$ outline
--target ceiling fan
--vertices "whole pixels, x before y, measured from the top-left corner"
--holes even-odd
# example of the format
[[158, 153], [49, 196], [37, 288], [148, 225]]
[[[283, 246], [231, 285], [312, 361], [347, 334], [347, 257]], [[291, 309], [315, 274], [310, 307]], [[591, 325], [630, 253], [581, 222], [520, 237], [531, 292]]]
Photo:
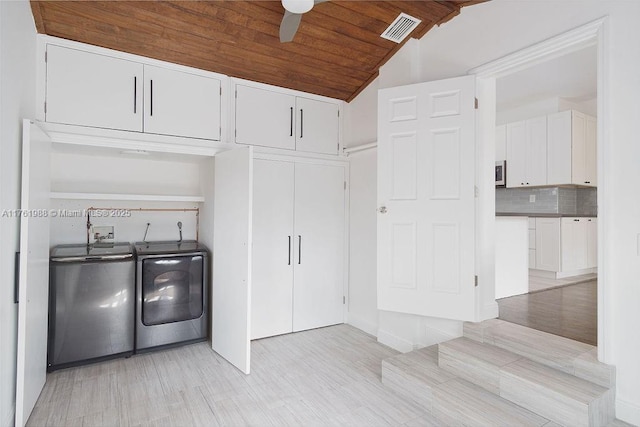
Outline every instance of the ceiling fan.
[[299, 26], [303, 14], [311, 10], [315, 4], [324, 2], [329, 0], [281, 0], [285, 11], [285, 13], [281, 22], [279, 34], [281, 43], [290, 42], [293, 40]]

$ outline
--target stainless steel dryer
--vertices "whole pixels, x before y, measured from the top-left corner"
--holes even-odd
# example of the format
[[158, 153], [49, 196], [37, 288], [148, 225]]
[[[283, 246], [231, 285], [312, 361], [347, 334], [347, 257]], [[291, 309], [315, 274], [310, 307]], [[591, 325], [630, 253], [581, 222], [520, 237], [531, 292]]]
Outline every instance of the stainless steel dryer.
[[208, 252], [205, 246], [195, 241], [137, 242], [135, 248], [137, 256], [136, 289], [136, 352], [158, 347], [205, 340], [208, 336], [208, 289], [209, 283]]

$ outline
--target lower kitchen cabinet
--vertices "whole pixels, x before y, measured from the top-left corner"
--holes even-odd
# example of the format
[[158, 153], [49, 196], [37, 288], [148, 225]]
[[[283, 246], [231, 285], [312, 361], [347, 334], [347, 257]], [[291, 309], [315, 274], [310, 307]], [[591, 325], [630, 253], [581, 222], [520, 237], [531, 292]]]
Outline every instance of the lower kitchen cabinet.
[[256, 159], [254, 163], [252, 272], [251, 307], [251, 338], [255, 339], [330, 325], [343, 322], [343, 291], [345, 216], [344, 167], [338, 166]]

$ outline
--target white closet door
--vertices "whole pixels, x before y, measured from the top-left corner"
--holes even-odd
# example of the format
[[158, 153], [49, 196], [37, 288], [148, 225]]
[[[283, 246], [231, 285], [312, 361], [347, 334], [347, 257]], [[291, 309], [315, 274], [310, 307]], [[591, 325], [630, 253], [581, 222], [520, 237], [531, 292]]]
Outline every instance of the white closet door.
[[321, 101], [297, 97], [296, 102], [297, 131], [296, 138], [296, 150], [301, 151], [326, 154], [337, 154], [338, 150], [339, 132], [339, 127], [338, 106], [335, 104]]
[[214, 229], [212, 297], [212, 349], [247, 375], [250, 371], [250, 342], [252, 235], [253, 147], [247, 147], [218, 153], [215, 157], [214, 171]]
[[293, 241], [294, 183], [294, 164], [290, 162], [259, 160], [254, 161], [253, 237], [251, 338], [255, 339], [292, 332], [293, 278]]
[[344, 188], [344, 167], [306, 164], [297, 163], [295, 167], [295, 210], [293, 320], [293, 330], [298, 331], [335, 324], [343, 322], [343, 304], [344, 232], [345, 197]]
[[235, 143], [295, 150], [295, 96], [239, 85], [236, 88], [236, 108], [235, 115], [236, 134]]
[[142, 64], [62, 47], [49, 45], [47, 49], [47, 97], [46, 120], [50, 122], [134, 131], [142, 131], [142, 86], [143, 68]]
[[46, 381], [48, 320], [49, 260], [49, 219], [48, 215], [50, 186], [50, 156], [51, 144], [48, 137], [35, 125], [24, 119], [23, 124], [22, 180], [21, 210], [30, 214], [21, 216], [20, 231], [20, 258], [17, 355], [16, 401], [15, 425], [21, 427], [25, 425]]
[[145, 65], [144, 69], [145, 89], [145, 109], [144, 132], [216, 140], [220, 140], [221, 108], [220, 81], [216, 79], [183, 72]]

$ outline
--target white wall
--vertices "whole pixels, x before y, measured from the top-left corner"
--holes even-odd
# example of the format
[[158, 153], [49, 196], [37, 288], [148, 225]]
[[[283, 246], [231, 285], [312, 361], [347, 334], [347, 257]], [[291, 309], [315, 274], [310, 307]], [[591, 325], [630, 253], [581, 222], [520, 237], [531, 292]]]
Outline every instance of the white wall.
[[[0, 205], [2, 210], [19, 208], [20, 186], [21, 119], [35, 117], [36, 34], [30, 7], [26, 0], [20, 1], [0, 1]], [[15, 405], [15, 385], [17, 313], [17, 305], [13, 304], [14, 288], [14, 255], [19, 246], [18, 235], [18, 220], [0, 216], [0, 296], [0, 341], [2, 348], [0, 352], [0, 425], [4, 426], [13, 425]]]
[[599, 344], [604, 350], [604, 361], [617, 366], [617, 417], [640, 425], [640, 348], [636, 325], [640, 325], [640, 288], [637, 284], [640, 271], [637, 244], [640, 233], [640, 193], [637, 189], [640, 176], [637, 160], [640, 156], [640, 146], [637, 142], [637, 121], [640, 116], [640, 104], [636, 101], [640, 89], [640, 51], [637, 46], [640, 35], [637, 19], [640, 15], [640, 2], [620, 0], [566, 0], [553, 2], [533, 0], [494, 0], [463, 9], [460, 15], [442, 26], [433, 29], [419, 41], [419, 54], [414, 57], [420, 62], [420, 81], [426, 81], [464, 75], [471, 69], [608, 15], [607, 31], [604, 43], [609, 65], [605, 75], [608, 92], [598, 94], [611, 110], [599, 112], [608, 123], [609, 146], [604, 146], [603, 168], [604, 174], [599, 177], [600, 186], [606, 191], [599, 191], [600, 216], [605, 238], [600, 244], [602, 254], [600, 276], [604, 279], [605, 303], [603, 308], [605, 329], [604, 341]]

